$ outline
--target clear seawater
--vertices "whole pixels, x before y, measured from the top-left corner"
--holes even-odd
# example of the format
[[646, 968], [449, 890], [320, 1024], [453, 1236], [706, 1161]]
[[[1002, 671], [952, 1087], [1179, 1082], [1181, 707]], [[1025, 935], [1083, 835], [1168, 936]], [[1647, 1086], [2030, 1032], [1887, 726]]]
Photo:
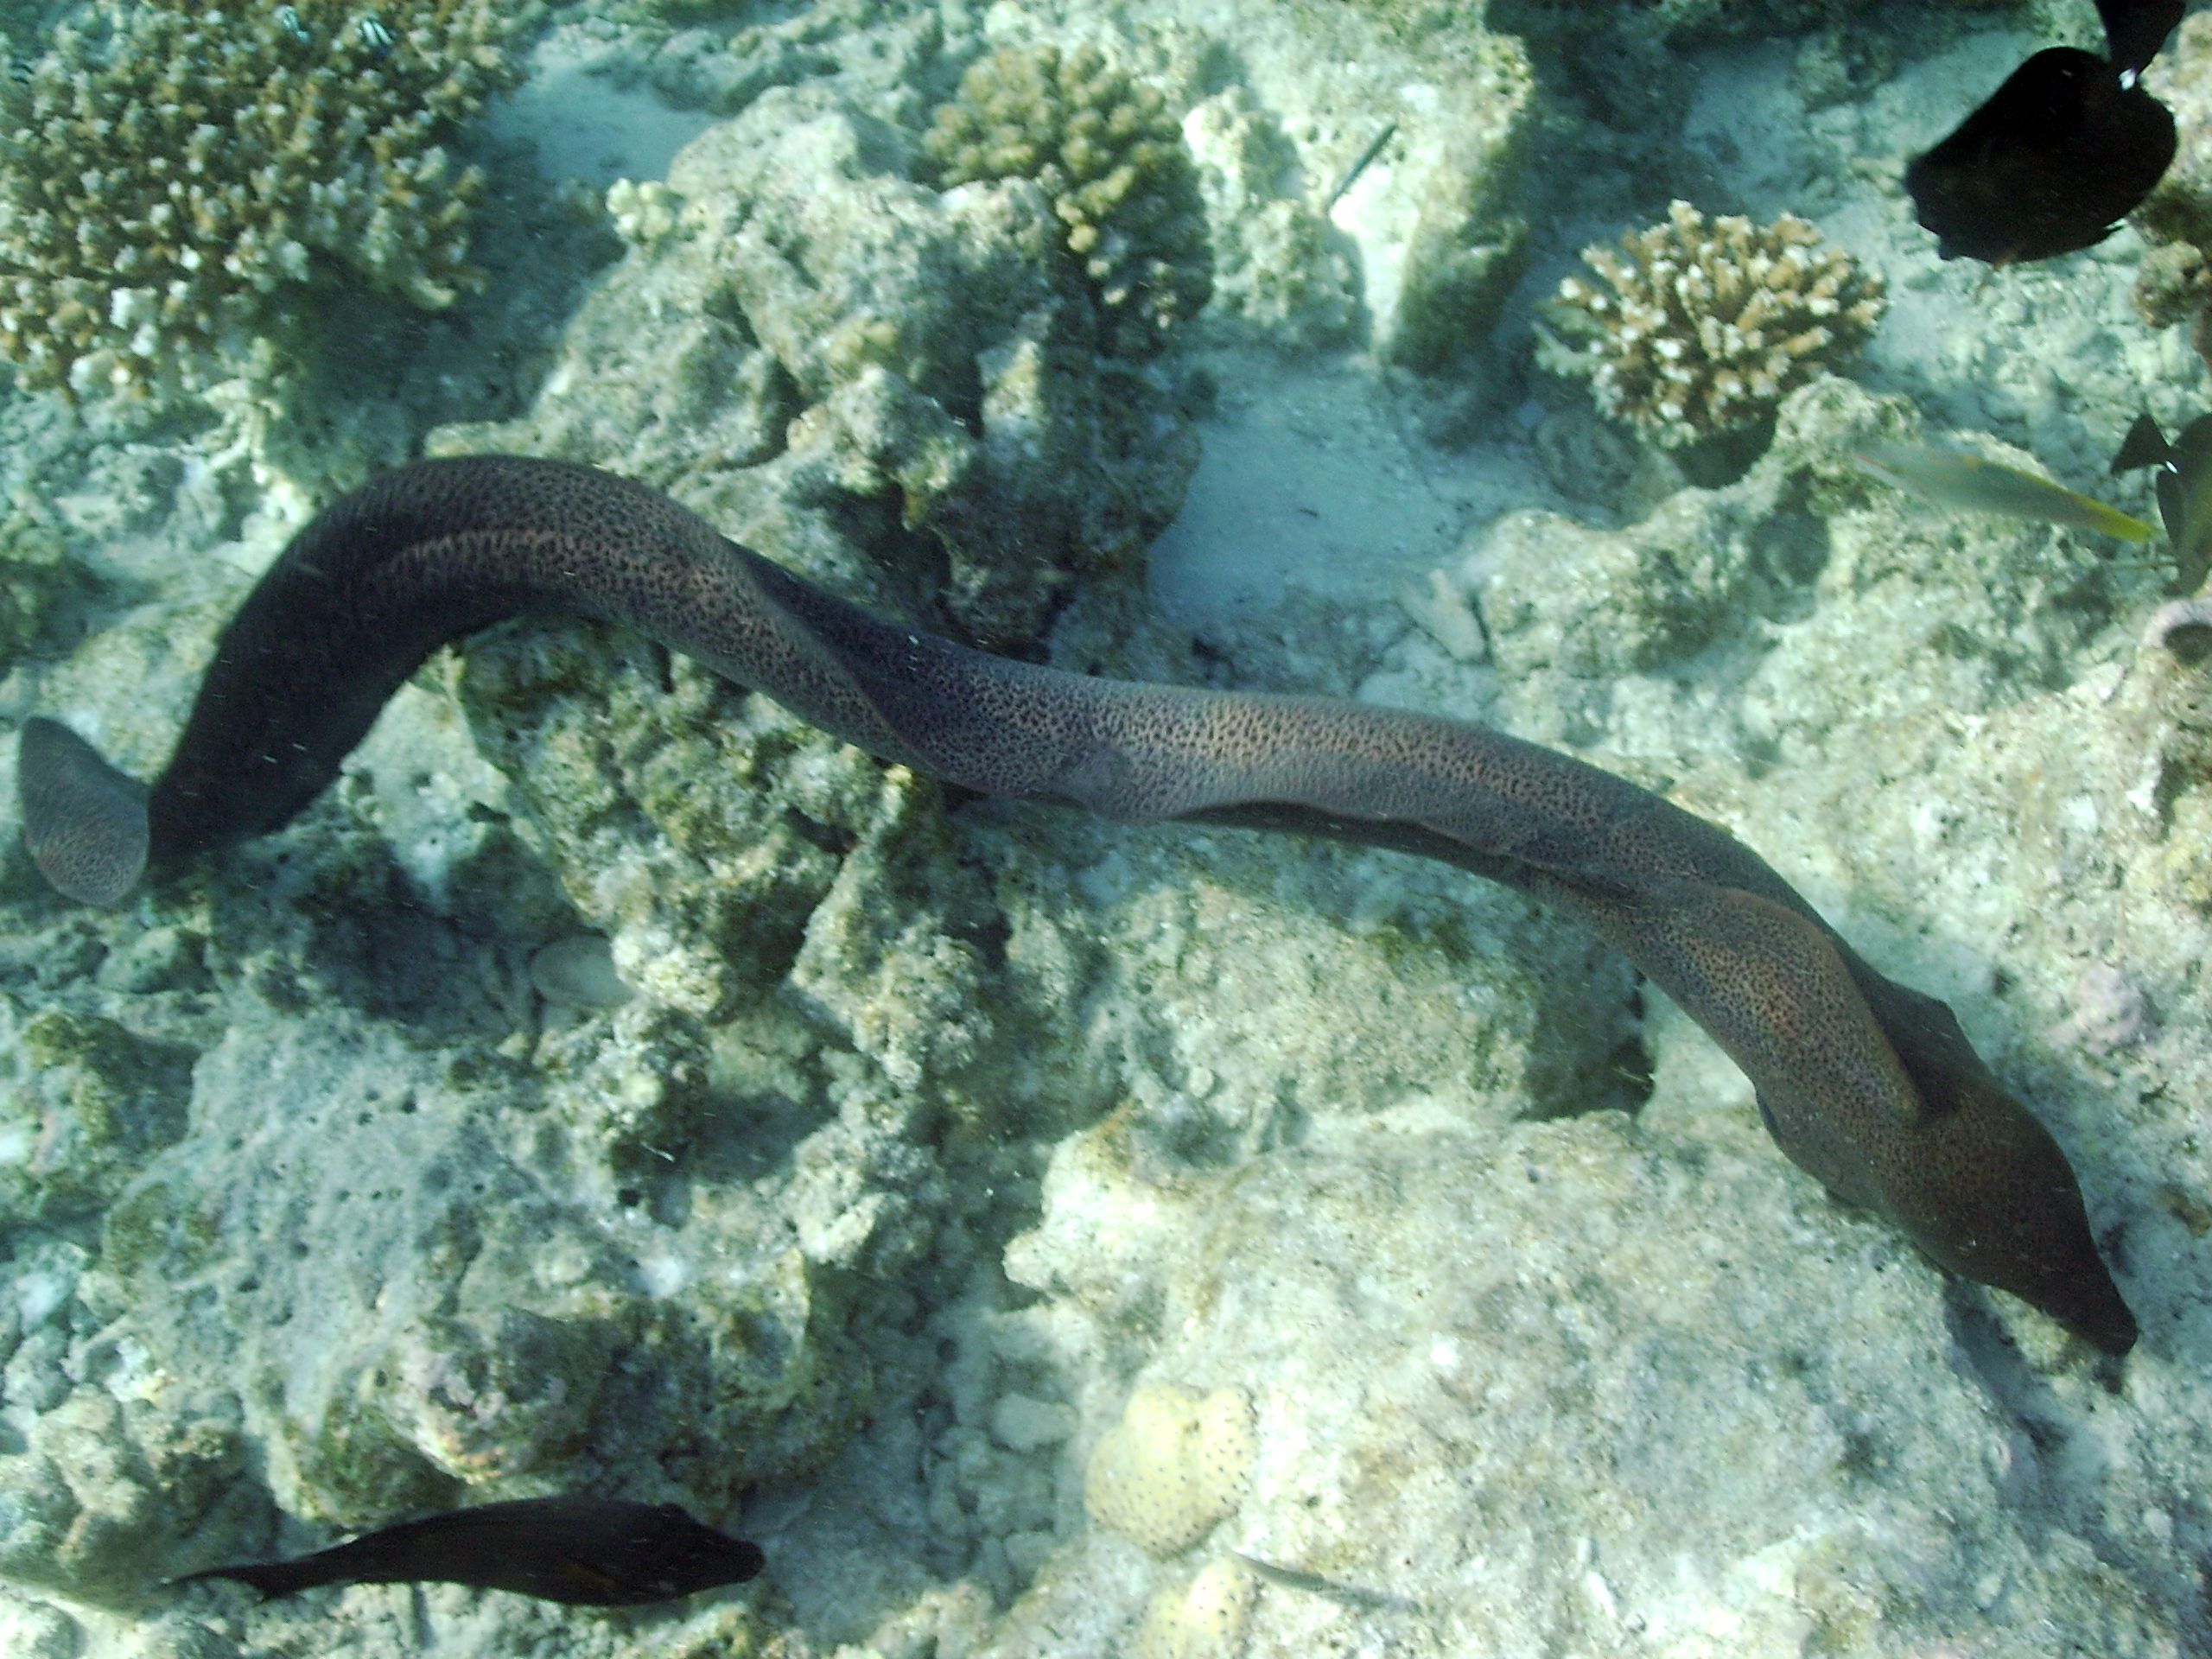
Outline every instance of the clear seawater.
[[[11, 67], [0, 207], [0, 723], [60, 719], [140, 779], [161, 774], [229, 619], [303, 525], [367, 482], [429, 455], [543, 454], [644, 480], [765, 556], [907, 626], [1102, 677], [1351, 699], [1490, 725], [1630, 778], [1752, 846], [1882, 973], [1934, 995], [2063, 1147], [2143, 1340], [2113, 1360], [2015, 1298], [1944, 1274], [1884, 1217], [1830, 1198], [1765, 1133], [1749, 1083], [1692, 1019], [1567, 913], [1430, 858], [1220, 823], [1135, 823], [1004, 800], [864, 755], [652, 638], [573, 615], [509, 619], [433, 652], [326, 790], [283, 827], [159, 867], [111, 908], [57, 897], [10, 825], [0, 867], [0, 1656], [2139, 1656], [2206, 1655], [2209, 1166], [2202, 616], [2173, 610], [2178, 511], [2110, 461], [2140, 413], [2176, 435], [2208, 406], [2188, 317], [2212, 32], [2184, 24], [2145, 77], [2180, 130], [2162, 213], [2047, 260], [1940, 259], [1902, 176], [2034, 51], [2101, 46], [2088, 0], [1523, 0], [574, 2], [523, 15], [493, 0], [210, 3], [168, 79], [129, 61], [155, 0], [0, 0]], [[1680, 202], [1760, 229], [1796, 214], [1885, 302], [1863, 348], [1823, 354], [1763, 414], [1689, 445], [1599, 406], [1555, 299]], [[459, 1581], [330, 1586], [260, 1604], [243, 1584], [167, 1582], [487, 1503], [567, 1494], [673, 1504], [765, 1552], [757, 1578], [612, 1611], [480, 1587], [554, 1542], [519, 1535], [431, 1560]], [[512, 88], [391, 141], [445, 159], [411, 186], [348, 161], [346, 109], [485, 16], [511, 17]], [[2148, 540], [1961, 510], [1896, 490], [1857, 458], [1880, 442], [1997, 461], [2142, 518]], [[211, 139], [74, 156], [38, 89], [73, 73], [210, 107]], [[945, 119], [964, 81], [1001, 139], [1128, 144], [1128, 165], [962, 179]], [[465, 274], [426, 286], [377, 251], [467, 169]], [[117, 260], [161, 191], [232, 178], [242, 218]], [[249, 276], [211, 335], [158, 325], [161, 283], [233, 259]], [[73, 386], [23, 355], [73, 304], [93, 321]], [[289, 66], [264, 93], [222, 79], [226, 51]], [[310, 672], [285, 694], [317, 710], [353, 688]], [[34, 261], [25, 214], [77, 214]], [[329, 206], [370, 178], [385, 219]]]

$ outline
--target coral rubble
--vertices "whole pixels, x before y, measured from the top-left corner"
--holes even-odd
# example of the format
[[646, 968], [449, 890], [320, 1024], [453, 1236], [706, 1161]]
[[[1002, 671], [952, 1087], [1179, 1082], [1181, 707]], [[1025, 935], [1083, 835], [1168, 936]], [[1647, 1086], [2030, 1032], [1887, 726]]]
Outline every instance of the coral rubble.
[[280, 325], [299, 286], [330, 261], [423, 308], [442, 308], [470, 279], [467, 230], [484, 177], [454, 163], [442, 140], [517, 75], [506, 48], [531, 10], [482, 0], [389, 0], [372, 30], [341, 0], [302, 0], [278, 20], [272, 7], [207, 10], [142, 0], [105, 0], [86, 18], [62, 26], [12, 96], [17, 107], [0, 131], [0, 348], [28, 385], [144, 390], [175, 373], [187, 381]]
[[1660, 447], [1673, 448], [1755, 427], [1773, 413], [1784, 393], [1846, 358], [1870, 335], [1886, 303], [1884, 284], [1840, 251], [1819, 251], [1819, 234], [1808, 222], [1789, 214], [1763, 226], [1738, 215], [1711, 219], [1677, 199], [1663, 224], [1624, 235], [1619, 252], [1599, 245], [1584, 250], [1583, 258], [1602, 282], [1567, 276], [1548, 311], [1552, 321], [1570, 340], [1546, 352], [1549, 367], [1588, 377], [1599, 404], [1607, 414], [1625, 418]]

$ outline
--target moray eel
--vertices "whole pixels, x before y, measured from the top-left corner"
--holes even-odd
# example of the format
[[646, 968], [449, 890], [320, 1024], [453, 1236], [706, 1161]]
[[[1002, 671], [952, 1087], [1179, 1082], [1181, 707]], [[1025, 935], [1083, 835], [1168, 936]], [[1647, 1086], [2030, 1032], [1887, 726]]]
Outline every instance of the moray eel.
[[520, 613], [582, 613], [634, 627], [879, 757], [986, 794], [1084, 808], [1118, 821], [1201, 820], [1304, 833], [1437, 857], [1564, 906], [1620, 948], [1710, 1033], [1753, 1082], [1765, 1125], [1787, 1155], [1845, 1200], [1885, 1215], [1942, 1268], [2021, 1297], [2110, 1354], [2128, 1351], [2139, 1328], [2096, 1251], [2075, 1175], [2051, 1135], [1987, 1072], [1948, 1007], [1874, 971], [1763, 861], [1720, 829], [1589, 765], [1474, 724], [1332, 698], [1255, 694], [1102, 679], [996, 657], [873, 616], [758, 556], [657, 491], [585, 467], [513, 456], [427, 461], [386, 474], [333, 504], [302, 531], [227, 625], [171, 761], [149, 791], [52, 720], [26, 722], [18, 761], [27, 842], [46, 876], [67, 896], [113, 905], [154, 868], [281, 828], [325, 788], [392, 693], [437, 645]]

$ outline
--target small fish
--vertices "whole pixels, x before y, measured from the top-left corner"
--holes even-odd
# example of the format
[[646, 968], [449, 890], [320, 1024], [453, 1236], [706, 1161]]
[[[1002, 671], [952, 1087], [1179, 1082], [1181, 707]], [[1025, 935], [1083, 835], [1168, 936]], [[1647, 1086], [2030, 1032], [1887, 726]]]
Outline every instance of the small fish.
[[1408, 1599], [1339, 1582], [1309, 1570], [1282, 1566], [1237, 1551], [1230, 1552], [1258, 1578], [1276, 1586], [1312, 1594], [1349, 1606], [1373, 1610], [1419, 1611], [1418, 1604]]
[[184, 1575], [172, 1584], [226, 1577], [247, 1583], [269, 1599], [326, 1585], [430, 1581], [503, 1590], [570, 1605], [637, 1606], [754, 1578], [765, 1564], [759, 1547], [703, 1525], [678, 1506], [584, 1497], [557, 1497], [486, 1504], [433, 1516], [372, 1531], [340, 1545], [293, 1560], [214, 1567]]
[[2155, 420], [2146, 412], [2138, 416], [2114, 456], [2111, 469], [2114, 475], [2147, 467], [2159, 468], [2154, 486], [2162, 519], [2175, 556], [2177, 574], [2170, 591], [2184, 595], [2196, 593], [2212, 572], [2212, 415], [2199, 416], [2184, 427], [2170, 445]]
[[357, 36], [375, 55], [381, 56], [391, 50], [397, 43], [397, 35], [378, 16], [371, 14], [362, 17], [357, 26]]
[[1997, 266], [2076, 251], [2101, 242], [2147, 196], [2173, 160], [2177, 143], [2171, 112], [2134, 82], [2137, 72], [2075, 48], [2051, 48], [2033, 54], [1947, 137], [1910, 163], [1904, 179], [1921, 226], [1936, 236], [1939, 257], [1973, 257]]
[[313, 37], [313, 29], [305, 22], [296, 6], [286, 4], [276, 8], [276, 21], [298, 43], [304, 45], [311, 43]]
[[1925, 446], [1872, 444], [1853, 453], [1853, 458], [1870, 473], [1943, 509], [1999, 514], [2090, 531], [2134, 542], [2148, 541], [2156, 534], [2153, 525], [2104, 503], [2068, 489], [2050, 479], [1962, 451]]
[[29, 58], [19, 55], [11, 59], [9, 67], [10, 78], [19, 86], [29, 86], [35, 78], [35, 64]]
[[1325, 217], [1349, 191], [1352, 186], [1380, 155], [1397, 130], [1397, 123], [1394, 119], [1386, 124], [1351, 163], [1329, 194], [1321, 210]]

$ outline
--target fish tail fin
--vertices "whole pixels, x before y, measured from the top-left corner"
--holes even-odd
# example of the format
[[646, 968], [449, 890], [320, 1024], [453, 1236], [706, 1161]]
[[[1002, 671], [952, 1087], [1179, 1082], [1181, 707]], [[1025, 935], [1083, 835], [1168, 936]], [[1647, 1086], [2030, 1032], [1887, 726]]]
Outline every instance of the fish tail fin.
[[1910, 491], [1912, 487], [1899, 467], [1898, 461], [1903, 452], [1900, 446], [1883, 443], [1868, 443], [1850, 450], [1849, 457], [1864, 471], [1893, 487]]
[[2154, 418], [2146, 411], [2137, 416], [2111, 461], [2110, 471], [2114, 477], [2126, 472], [2171, 462], [2173, 452]]
[[2144, 543], [2153, 539], [2158, 533], [2154, 526], [2142, 519], [2092, 498], [2083, 497], [2094, 522], [2090, 527], [2101, 533], [2133, 543]]
[[314, 1555], [299, 1560], [254, 1564], [235, 1564], [208, 1568], [182, 1575], [168, 1582], [173, 1586], [218, 1579], [228, 1579], [248, 1584], [266, 1600], [284, 1596], [331, 1581], [327, 1567]]
[[18, 743], [18, 785], [25, 842], [39, 869], [58, 892], [79, 902], [108, 906], [119, 903], [137, 883], [147, 864], [149, 844], [149, 791], [145, 786], [115, 767], [71, 728], [48, 718], [33, 717], [23, 722]]

